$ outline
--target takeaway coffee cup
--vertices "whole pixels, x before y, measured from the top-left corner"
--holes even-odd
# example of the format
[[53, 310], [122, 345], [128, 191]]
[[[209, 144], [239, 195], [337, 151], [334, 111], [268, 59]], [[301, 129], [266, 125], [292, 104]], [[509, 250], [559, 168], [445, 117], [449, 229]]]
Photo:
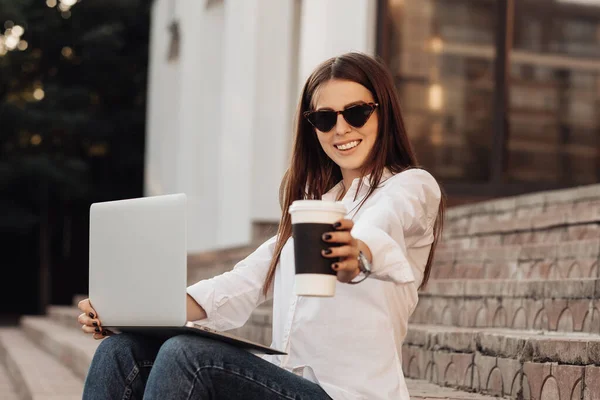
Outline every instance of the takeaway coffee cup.
[[337, 259], [323, 257], [321, 251], [334, 245], [326, 243], [321, 239], [324, 233], [334, 231], [333, 224], [346, 216], [347, 210], [343, 204], [338, 202], [315, 200], [300, 200], [293, 202], [289, 209], [292, 223], [292, 232], [294, 240], [295, 274], [294, 293], [299, 296], [311, 296], [330, 297], [335, 295], [337, 276], [331, 266]]

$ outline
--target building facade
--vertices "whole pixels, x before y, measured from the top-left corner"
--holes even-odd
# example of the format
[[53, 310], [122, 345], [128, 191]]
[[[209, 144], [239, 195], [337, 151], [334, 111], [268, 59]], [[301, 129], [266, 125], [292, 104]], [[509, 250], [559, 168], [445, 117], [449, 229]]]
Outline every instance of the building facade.
[[595, 182], [599, 179], [600, 97], [600, 2], [591, 0], [169, 0], [155, 0], [152, 23], [145, 190], [146, 195], [186, 192], [189, 202], [189, 252], [247, 244], [251, 239], [253, 224], [279, 220], [278, 189], [290, 156], [294, 116], [301, 86], [318, 62], [347, 51], [359, 51], [382, 57], [395, 77], [409, 134], [421, 163], [441, 181], [452, 203]]
[[379, 53], [386, 59], [396, 78], [408, 128], [421, 162], [446, 184], [453, 195], [494, 196], [598, 182], [599, 177], [600, 99], [600, 0], [388, 0], [383, 2]]

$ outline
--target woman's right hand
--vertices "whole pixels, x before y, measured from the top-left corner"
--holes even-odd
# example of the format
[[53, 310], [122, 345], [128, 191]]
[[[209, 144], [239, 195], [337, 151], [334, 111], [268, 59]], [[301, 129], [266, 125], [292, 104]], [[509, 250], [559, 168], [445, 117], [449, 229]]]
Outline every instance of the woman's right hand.
[[78, 321], [82, 326], [82, 330], [86, 333], [93, 334], [94, 339], [102, 339], [113, 333], [108, 330], [103, 328], [96, 312], [93, 308], [89, 299], [84, 299], [78, 303], [78, 307], [83, 313], [78, 317]]

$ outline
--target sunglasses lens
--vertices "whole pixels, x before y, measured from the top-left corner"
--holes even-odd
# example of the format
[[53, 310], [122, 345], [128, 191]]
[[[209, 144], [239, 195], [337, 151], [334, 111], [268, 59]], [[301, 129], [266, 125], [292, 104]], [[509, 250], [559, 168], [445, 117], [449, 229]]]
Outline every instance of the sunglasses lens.
[[354, 127], [358, 128], [363, 126], [367, 121], [372, 113], [374, 109], [371, 105], [367, 104], [361, 104], [363, 105], [352, 106], [343, 111], [344, 118], [348, 123]]
[[308, 116], [309, 120], [319, 131], [324, 132], [329, 132], [335, 125], [337, 120], [337, 116], [335, 112], [331, 111], [315, 111]]

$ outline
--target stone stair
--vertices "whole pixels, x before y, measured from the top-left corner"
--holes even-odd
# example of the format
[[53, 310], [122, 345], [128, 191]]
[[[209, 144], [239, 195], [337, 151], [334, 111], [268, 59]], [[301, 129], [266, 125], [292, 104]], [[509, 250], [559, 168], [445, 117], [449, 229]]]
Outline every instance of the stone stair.
[[24, 317], [21, 321], [21, 329], [27, 338], [37, 346], [65, 366], [76, 376], [80, 379], [84, 380], [91, 360], [100, 342], [83, 333], [80, 329], [72, 326], [72, 322], [67, 325], [63, 322], [55, 321], [50, 318], [42, 317]]
[[[5, 328], [0, 330], [0, 400], [59, 400], [80, 399], [86, 374], [94, 353], [99, 343], [81, 331], [76, 319], [80, 313], [77, 308], [73, 306], [50, 306], [47, 316], [26, 316], [21, 318], [19, 328]], [[411, 391], [413, 400], [437, 399], [458, 400], [491, 400], [494, 398], [450, 388], [441, 388], [423, 380], [415, 379], [407, 379], [407, 383]], [[271, 313], [267, 305], [258, 309], [253, 315], [250, 322], [244, 327], [235, 332], [250, 339], [266, 343], [270, 343]]]
[[600, 330], [598, 262], [600, 255], [600, 185], [528, 195], [454, 208], [448, 212], [445, 232], [432, 272], [433, 281], [420, 293], [420, 301], [413, 315], [403, 350], [403, 367], [406, 375], [439, 384], [507, 398], [552, 400], [557, 399], [600, 399]]
[[[420, 294], [420, 301], [411, 319], [403, 350], [403, 367], [413, 399], [489, 399], [493, 396], [529, 400], [600, 400], [600, 278], [598, 264], [600, 256], [600, 185], [515, 197], [448, 209], [444, 236], [437, 253], [430, 283]], [[0, 399], [59, 399], [80, 398], [84, 377], [98, 343], [80, 331], [76, 319], [79, 312], [74, 306], [51, 306], [46, 317], [23, 317], [18, 328], [0, 329]], [[188, 282], [192, 283], [227, 271], [256, 248], [261, 239], [248, 246], [189, 255], [188, 260]], [[255, 311], [246, 325], [233, 333], [269, 345], [271, 338], [271, 304], [265, 304]]]
[[12, 383], [14, 394], [18, 399], [51, 400], [81, 399], [83, 381], [57, 359], [42, 349], [34, 345], [24, 334], [21, 329], [11, 328], [0, 329], [0, 359]]
[[600, 337], [594, 334], [576, 333], [551, 333], [543, 331], [523, 331], [508, 329], [484, 328], [454, 328], [450, 330], [442, 326], [412, 325], [403, 347], [403, 367], [407, 376], [431, 381], [438, 384], [507, 398], [530, 399], [582, 399], [595, 399], [600, 395], [599, 368], [594, 365], [600, 363]]
[[4, 364], [0, 363], [0, 394], [2, 395], [2, 399], [7, 400], [17, 400], [21, 398], [17, 396], [14, 385]]
[[81, 399], [84, 380], [93, 355], [100, 342], [83, 333], [75, 319], [80, 313], [74, 304], [73, 306], [51, 306], [47, 316], [26, 316], [22, 317], [18, 328], [0, 328], [0, 399], [29, 400], [48, 400]]
[[[95, 351], [100, 342], [83, 333], [76, 319], [80, 312], [75, 305], [86, 295], [79, 295], [74, 297], [72, 306], [49, 306], [46, 316], [24, 316], [20, 319], [19, 326], [14, 328], [0, 328], [0, 400], [58, 400], [81, 399], [84, 379]], [[217, 275], [230, 269], [238, 261], [251, 253], [259, 244], [255, 243], [245, 247], [209, 252], [189, 257], [188, 279], [190, 283]], [[260, 342], [270, 342], [271, 325], [266, 326], [262, 310], [258, 310], [253, 319], [253, 324], [245, 328], [240, 328], [236, 333], [249, 336]]]
[[582, 278], [578, 279], [548, 280], [433, 280], [420, 295], [420, 300], [410, 322], [422, 324], [438, 324], [448, 326], [477, 327], [490, 327], [520, 329], [532, 329], [550, 331], [600, 333], [600, 319], [598, 298], [600, 294], [600, 280], [596, 278]]
[[[403, 368], [407, 377], [428, 381], [436, 385], [507, 398], [553, 400], [600, 399], [600, 294], [598, 261], [600, 256], [600, 185], [527, 195], [454, 208], [448, 211], [443, 240], [437, 253], [430, 283], [420, 294], [420, 300], [410, 322], [408, 334], [403, 347]], [[247, 334], [259, 337], [259, 326], [252, 318], [245, 328]], [[265, 310], [259, 320], [262, 325], [269, 311]]]

